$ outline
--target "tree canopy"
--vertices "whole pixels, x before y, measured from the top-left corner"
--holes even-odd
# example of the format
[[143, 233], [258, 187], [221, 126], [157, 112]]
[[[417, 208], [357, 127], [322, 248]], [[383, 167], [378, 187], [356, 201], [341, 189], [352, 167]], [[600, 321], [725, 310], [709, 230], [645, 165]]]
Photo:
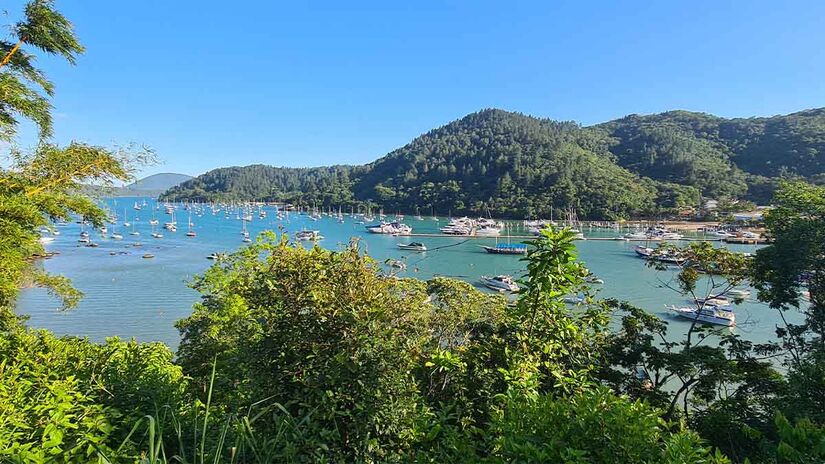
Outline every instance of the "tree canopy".
[[700, 113], [677, 111], [647, 116], [634, 115], [587, 128], [572, 122], [560, 122], [492, 109], [472, 114], [427, 133], [370, 164], [299, 169], [270, 167], [261, 165], [216, 169], [166, 192], [163, 198], [174, 200], [275, 200], [322, 207], [377, 205], [389, 211], [485, 214], [517, 218], [543, 216], [574, 209], [581, 218], [609, 219], [656, 214], [699, 205], [701, 196], [727, 200], [745, 199], [764, 204], [770, 201], [779, 178], [805, 177], [815, 182], [825, 177], [825, 110], [819, 109], [768, 118], [726, 119]]

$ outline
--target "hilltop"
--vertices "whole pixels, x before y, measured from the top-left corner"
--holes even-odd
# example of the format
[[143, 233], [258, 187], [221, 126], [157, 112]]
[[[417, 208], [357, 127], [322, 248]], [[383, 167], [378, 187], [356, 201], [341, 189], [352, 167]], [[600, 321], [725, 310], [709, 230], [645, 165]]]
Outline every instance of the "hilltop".
[[163, 197], [170, 200], [280, 200], [320, 206], [354, 205], [369, 202], [390, 211], [466, 214], [491, 214], [512, 217], [539, 216], [574, 208], [581, 217], [613, 219], [660, 212], [699, 204], [700, 196], [768, 202], [779, 177], [802, 177], [815, 182], [825, 180], [825, 109], [813, 109], [782, 116], [727, 119], [703, 113], [675, 111], [652, 115], [633, 115], [589, 127], [572, 122], [555, 121], [497, 109], [488, 109], [471, 114], [419, 136], [406, 145], [366, 165], [295, 169], [260, 165], [216, 169], [169, 190]]

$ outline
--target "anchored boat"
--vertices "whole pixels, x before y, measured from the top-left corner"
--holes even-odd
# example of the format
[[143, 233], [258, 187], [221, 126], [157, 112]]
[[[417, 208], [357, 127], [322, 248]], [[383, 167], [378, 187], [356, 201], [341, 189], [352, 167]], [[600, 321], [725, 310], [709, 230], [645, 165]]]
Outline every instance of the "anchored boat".
[[397, 245], [399, 249], [409, 251], [423, 252], [427, 251], [427, 247], [423, 244], [418, 242], [414, 242], [407, 244], [399, 244]]
[[517, 292], [519, 288], [518, 284], [514, 281], [512, 277], [507, 275], [500, 275], [496, 276], [481, 276], [480, 281], [487, 287], [493, 290], [512, 292]]
[[496, 254], [519, 255], [523, 255], [527, 253], [527, 244], [497, 244], [494, 246], [481, 246], [487, 253]]

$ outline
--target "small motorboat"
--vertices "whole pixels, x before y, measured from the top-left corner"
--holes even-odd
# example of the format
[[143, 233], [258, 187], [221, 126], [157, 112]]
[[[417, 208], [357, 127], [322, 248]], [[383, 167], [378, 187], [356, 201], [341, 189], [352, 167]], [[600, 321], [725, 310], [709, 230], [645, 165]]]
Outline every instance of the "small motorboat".
[[399, 244], [397, 245], [399, 249], [409, 251], [423, 252], [427, 251], [427, 247], [423, 244], [418, 242], [414, 242], [407, 244]]
[[498, 291], [515, 292], [519, 291], [519, 287], [512, 277], [507, 275], [500, 275], [496, 276], [480, 276], [480, 282], [490, 289]]
[[150, 259], [155, 257], [154, 255], [150, 253], [147, 253], [141, 256], [143, 257], [141, 258], [146, 259]]
[[390, 259], [388, 259], [384, 261], [384, 263], [391, 268], [403, 271], [407, 268], [406, 263], [400, 260]]

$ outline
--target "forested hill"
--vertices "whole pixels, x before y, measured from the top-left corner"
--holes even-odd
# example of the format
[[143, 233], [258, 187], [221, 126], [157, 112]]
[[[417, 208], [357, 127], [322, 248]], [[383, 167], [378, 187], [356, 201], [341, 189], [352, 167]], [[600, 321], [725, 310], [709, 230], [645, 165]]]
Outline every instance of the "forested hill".
[[168, 191], [164, 197], [171, 200], [281, 200], [321, 206], [348, 206], [369, 201], [389, 211], [482, 214], [517, 217], [549, 215], [551, 208], [557, 213], [574, 207], [581, 217], [610, 218], [656, 213], [666, 209], [698, 204], [700, 194], [716, 198], [742, 198], [766, 202], [779, 176], [802, 176], [814, 181], [825, 180], [825, 108], [766, 118], [726, 119], [702, 113], [677, 111], [645, 116], [633, 115], [587, 128], [572, 122], [559, 122], [493, 109], [477, 112], [431, 131], [368, 165], [296, 169], [260, 165], [215, 169]]
[[759, 189], [764, 188], [768, 178], [784, 176], [802, 176], [820, 182], [825, 176], [825, 107], [775, 117], [726, 119], [703, 113], [675, 111], [645, 116], [633, 115], [597, 126], [611, 135], [617, 142], [611, 149], [620, 165], [643, 176], [697, 186], [708, 196], [755, 197], [763, 200], [764, 194]]

